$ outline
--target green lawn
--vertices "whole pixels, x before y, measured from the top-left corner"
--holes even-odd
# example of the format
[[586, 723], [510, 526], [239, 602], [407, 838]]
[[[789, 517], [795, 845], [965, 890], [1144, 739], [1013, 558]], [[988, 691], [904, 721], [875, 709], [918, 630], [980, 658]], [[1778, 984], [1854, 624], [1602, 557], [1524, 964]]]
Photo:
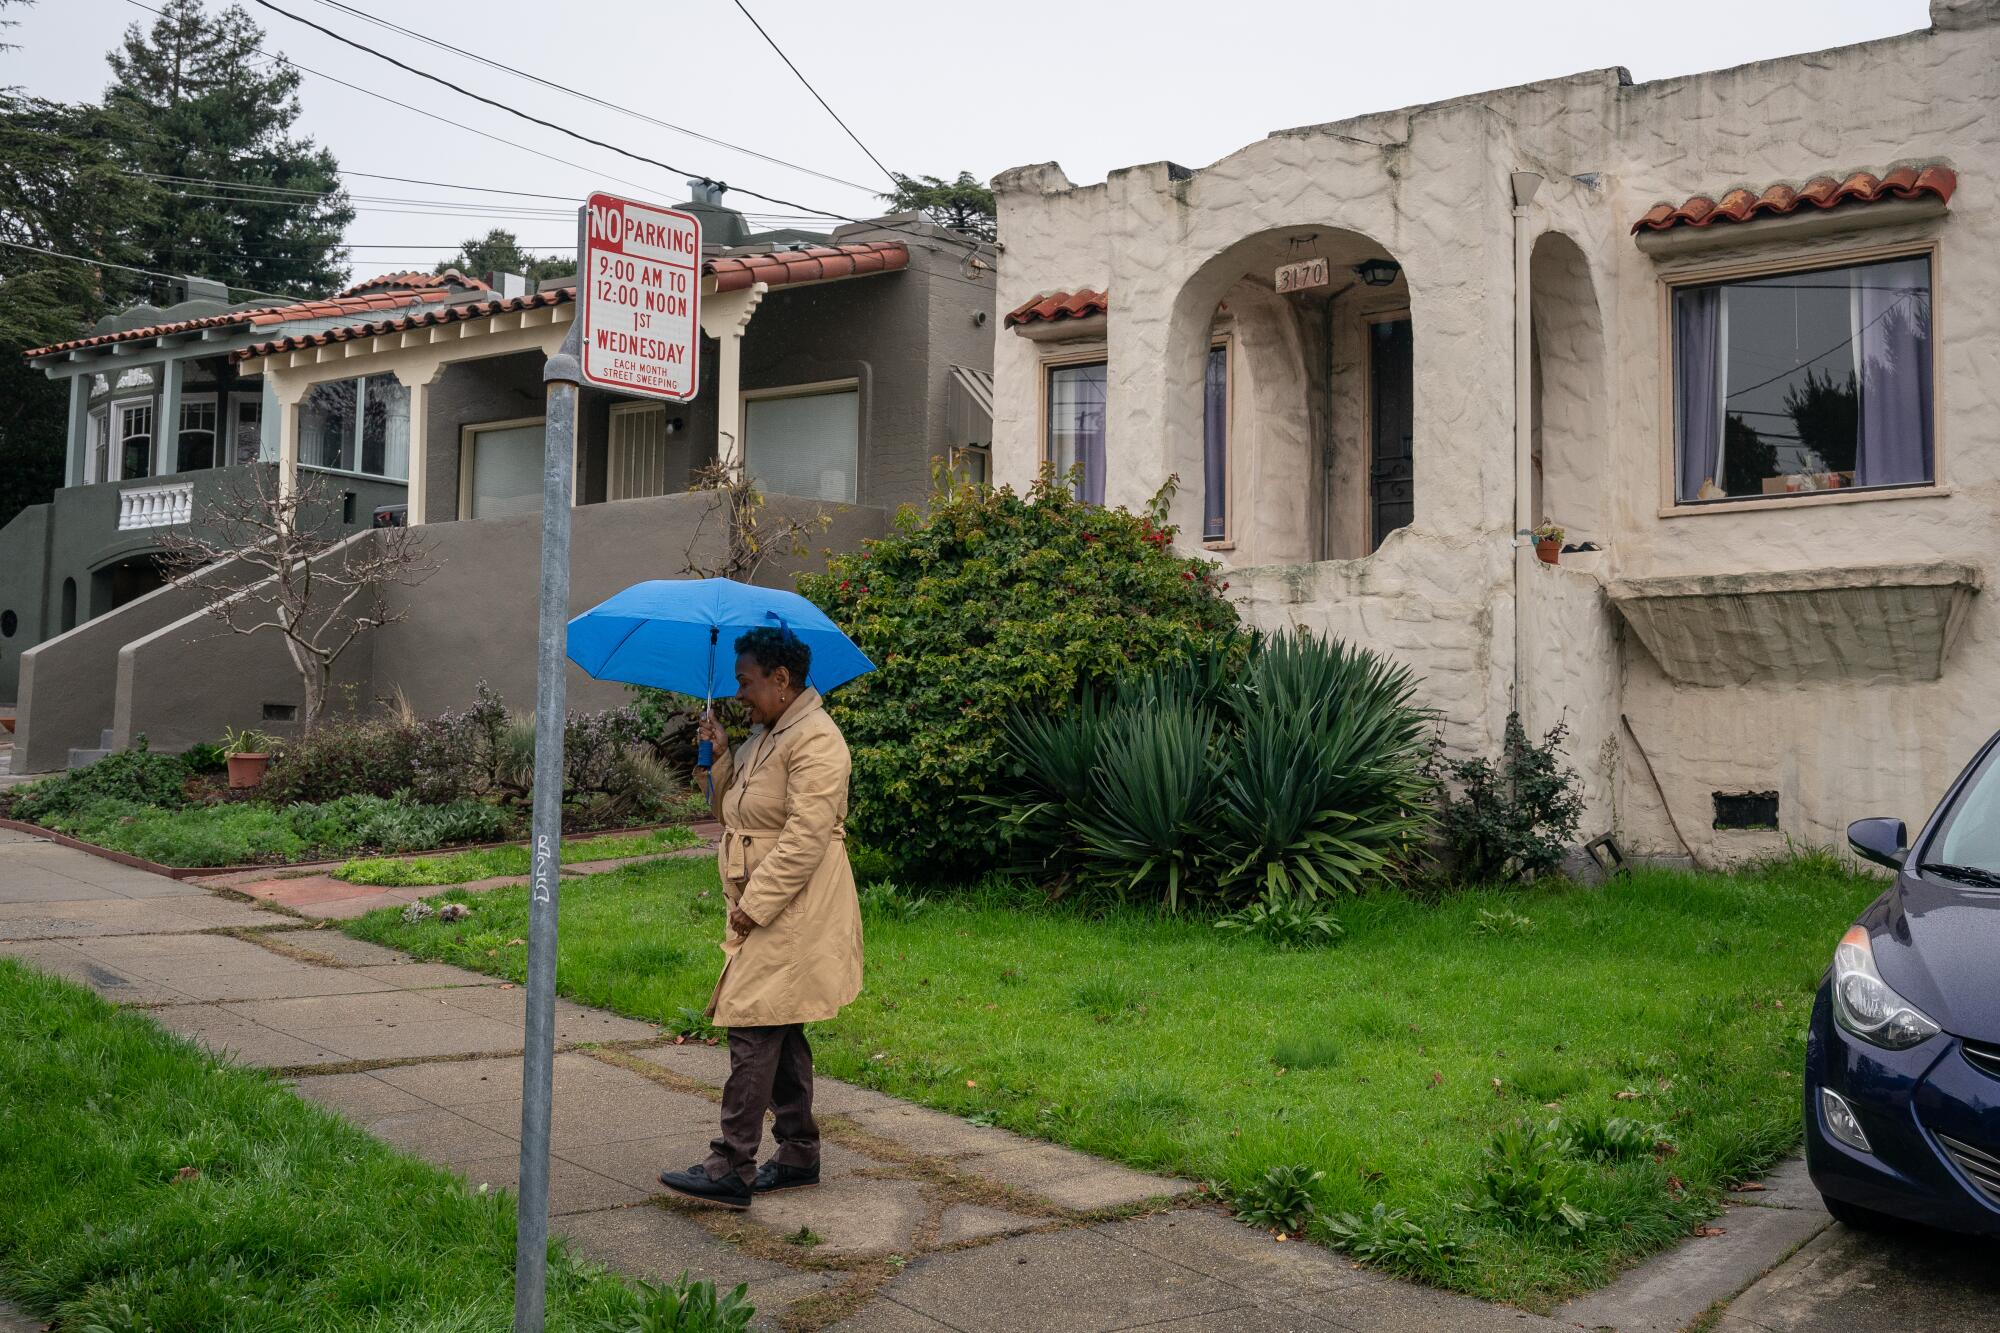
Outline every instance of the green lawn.
[[[351, 859], [332, 872], [334, 878], [357, 884], [385, 886], [444, 886], [503, 876], [528, 874], [532, 863], [525, 843], [438, 856], [406, 859], [384, 857]], [[702, 840], [684, 825], [633, 834], [564, 839], [560, 857], [565, 865], [671, 852], [696, 846]]]
[[[1434, 1238], [1458, 1243], [1461, 1260], [1389, 1262], [1437, 1283], [1538, 1308], [1605, 1281], [1623, 1264], [1675, 1242], [1718, 1208], [1728, 1183], [1759, 1173], [1798, 1142], [1801, 1047], [1812, 991], [1843, 927], [1878, 888], [1821, 857], [1734, 876], [1639, 871], [1602, 890], [1568, 887], [1465, 893], [1436, 906], [1385, 893], [1343, 904], [1344, 940], [1323, 953], [1287, 953], [1189, 921], [1130, 911], [1098, 920], [1011, 903], [1000, 894], [869, 912], [866, 991], [841, 1017], [813, 1031], [823, 1072], [1145, 1167], [1244, 1188], [1274, 1166], [1303, 1165], [1325, 1173], [1313, 1189], [1322, 1217], [1387, 1203]], [[718, 965], [719, 892], [711, 863], [679, 860], [632, 867], [565, 884], [559, 983], [572, 998], [667, 1024], [706, 1000]], [[1483, 1151], [1498, 1129], [1524, 1116], [1563, 1122], [1588, 1140], [1613, 1116], [1658, 1129], [1672, 1151], [1583, 1164], [1568, 1201], [1596, 1219], [1576, 1237], [1548, 1227], [1523, 1231], [1476, 1211]], [[391, 910], [349, 924], [354, 934], [518, 980], [525, 965], [525, 894], [507, 888], [477, 896], [469, 922], [406, 924]]]
[[[510, 1195], [472, 1195], [448, 1172], [399, 1154], [264, 1076], [225, 1065], [138, 1015], [120, 1012], [79, 988], [0, 958], [0, 1218], [0, 1293], [72, 1330], [132, 1331], [450, 1333], [511, 1325], [515, 1216]], [[549, 1328], [581, 1333], [626, 1329], [642, 1298], [602, 1270], [572, 1261], [554, 1248], [549, 1275]]]

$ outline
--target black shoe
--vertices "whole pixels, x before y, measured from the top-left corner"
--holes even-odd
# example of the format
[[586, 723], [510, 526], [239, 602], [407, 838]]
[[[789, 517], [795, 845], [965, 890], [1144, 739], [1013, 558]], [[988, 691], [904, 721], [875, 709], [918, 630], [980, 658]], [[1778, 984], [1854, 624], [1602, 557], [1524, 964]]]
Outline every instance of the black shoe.
[[693, 1199], [734, 1209], [748, 1209], [753, 1199], [751, 1188], [736, 1175], [730, 1174], [718, 1179], [710, 1179], [703, 1164], [697, 1164], [684, 1171], [662, 1171], [658, 1177], [661, 1184], [669, 1190]]
[[820, 1183], [820, 1167], [816, 1164], [809, 1167], [798, 1167], [771, 1161], [761, 1165], [751, 1188], [755, 1194], [763, 1194], [792, 1189], [816, 1186]]

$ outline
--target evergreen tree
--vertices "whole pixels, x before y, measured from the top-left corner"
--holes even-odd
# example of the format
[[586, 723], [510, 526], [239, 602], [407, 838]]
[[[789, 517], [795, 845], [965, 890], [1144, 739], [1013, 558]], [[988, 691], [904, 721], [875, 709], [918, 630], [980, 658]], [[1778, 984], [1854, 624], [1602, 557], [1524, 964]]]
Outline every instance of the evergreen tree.
[[348, 269], [341, 235], [354, 216], [330, 152], [288, 132], [300, 114], [297, 69], [256, 54], [264, 33], [239, 5], [208, 15], [198, 0], [167, 0], [161, 15], [146, 32], [134, 23], [108, 59], [116, 80], [106, 91], [105, 107], [127, 126], [126, 162], [157, 184], [155, 218], [136, 238], [144, 266], [171, 273], [192, 273], [260, 292], [322, 294], [343, 284]]
[[537, 256], [521, 248], [515, 233], [501, 228], [493, 228], [482, 238], [469, 238], [462, 245], [458, 254], [439, 263], [434, 271], [440, 274], [454, 268], [468, 277], [482, 280], [487, 273], [506, 272], [524, 274], [531, 286], [547, 278], [572, 275], [576, 270], [575, 259], [556, 255]]
[[955, 180], [947, 181], [935, 176], [912, 177], [896, 174], [897, 191], [879, 196], [898, 212], [917, 211], [934, 224], [953, 229], [990, 241], [997, 238], [997, 206], [993, 192], [981, 184], [967, 171], [961, 171]]
[[[55, 257], [44, 250], [130, 264], [142, 262], [127, 237], [147, 221], [149, 189], [128, 174], [115, 155], [122, 129], [95, 106], [72, 106], [24, 96], [15, 88], [0, 89], [0, 239], [9, 243], [0, 247], [0, 526], [29, 504], [46, 501], [63, 480], [67, 419], [66, 386], [20, 360], [22, 351], [77, 337], [100, 316], [144, 295], [150, 280], [112, 268]], [[19, 0], [0, 0], [1, 12]]]

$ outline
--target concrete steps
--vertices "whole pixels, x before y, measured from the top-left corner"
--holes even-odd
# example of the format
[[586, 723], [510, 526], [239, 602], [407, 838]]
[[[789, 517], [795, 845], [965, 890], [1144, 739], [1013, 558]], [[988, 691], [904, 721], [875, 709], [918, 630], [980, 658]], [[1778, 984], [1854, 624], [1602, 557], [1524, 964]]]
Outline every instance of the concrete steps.
[[68, 752], [66, 768], [72, 770], [85, 767], [113, 752], [114, 745], [111, 729], [107, 728], [101, 732], [98, 748], [71, 748]]

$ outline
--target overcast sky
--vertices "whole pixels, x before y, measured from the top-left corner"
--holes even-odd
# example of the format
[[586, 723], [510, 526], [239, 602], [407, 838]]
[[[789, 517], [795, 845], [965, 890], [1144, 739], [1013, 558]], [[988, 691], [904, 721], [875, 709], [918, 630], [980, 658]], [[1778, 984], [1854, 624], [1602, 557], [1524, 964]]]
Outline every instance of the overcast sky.
[[[1866, 40], [1927, 26], [1926, 0], [1677, 0], [1657, 5], [1598, 0], [1410, 0], [1311, 4], [1310, 0], [1019, 0], [990, 4], [744, 2], [873, 153], [898, 172], [988, 177], [1010, 166], [1056, 159], [1081, 184], [1119, 167], [1166, 158], [1199, 167], [1275, 130], [1623, 63], [1640, 82]], [[762, 40], [732, 0], [421, 0], [273, 0], [284, 8], [505, 103], [679, 168], [828, 212], [867, 217], [887, 180]], [[578, 142], [427, 82], [245, 0], [276, 51], [309, 68], [520, 145], [484, 138], [307, 73], [300, 130], [332, 148], [345, 170], [420, 179], [429, 185], [349, 176], [360, 211], [349, 235], [357, 274], [431, 265], [492, 224], [513, 228], [531, 250], [574, 246], [563, 200], [512, 197], [444, 187], [491, 186], [577, 199], [595, 185], [671, 203], [686, 196], [681, 176]], [[103, 58], [128, 23], [154, 21], [134, 0], [39, 0], [12, 35], [22, 49], [0, 55], [0, 81], [50, 99], [98, 98], [110, 76]], [[373, 24], [349, 11], [363, 11], [648, 116], [825, 174], [775, 164], [535, 85]], [[797, 211], [732, 192], [730, 202], [752, 214]]]

